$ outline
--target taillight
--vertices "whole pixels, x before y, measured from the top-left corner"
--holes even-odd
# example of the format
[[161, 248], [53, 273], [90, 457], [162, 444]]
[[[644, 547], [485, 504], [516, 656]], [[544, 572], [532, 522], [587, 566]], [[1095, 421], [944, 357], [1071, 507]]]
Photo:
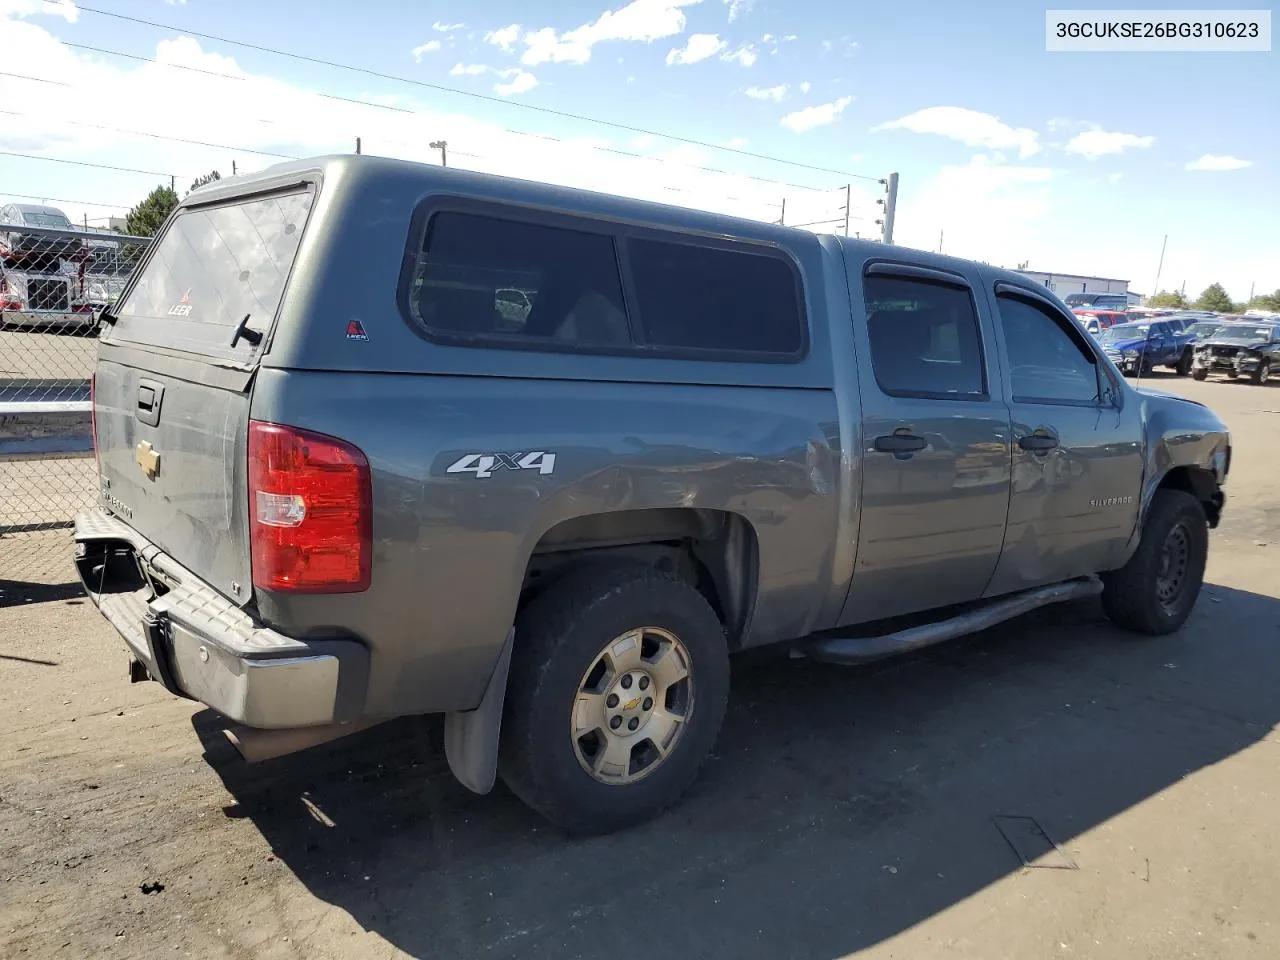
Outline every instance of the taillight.
[[255, 586], [268, 591], [316, 593], [358, 592], [369, 588], [372, 545], [372, 503], [370, 470], [365, 456], [355, 447], [339, 440], [296, 428], [250, 420], [248, 439], [248, 479], [252, 578]]

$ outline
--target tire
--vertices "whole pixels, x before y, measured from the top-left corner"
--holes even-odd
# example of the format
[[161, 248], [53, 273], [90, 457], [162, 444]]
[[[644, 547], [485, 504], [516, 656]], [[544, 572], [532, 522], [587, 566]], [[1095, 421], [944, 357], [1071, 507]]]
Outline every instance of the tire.
[[1233, 370], [1227, 370], [1226, 373], [1227, 378], [1231, 380], [1237, 380], [1239, 375], [1237, 371]]
[[[1130, 631], [1155, 636], [1172, 633], [1184, 624], [1194, 607], [1202, 584], [1208, 549], [1208, 526], [1202, 506], [1192, 495], [1180, 490], [1162, 489], [1156, 492], [1143, 528], [1138, 548], [1123, 568], [1102, 575], [1104, 590], [1102, 596], [1104, 610], [1113, 622]], [[1176, 573], [1178, 553], [1182, 556], [1180, 575]], [[1166, 566], [1166, 545], [1172, 550], [1167, 560], [1174, 567]], [[1176, 578], [1176, 586], [1169, 592], [1169, 580]]]
[[[505, 783], [525, 803], [573, 835], [605, 834], [648, 820], [678, 800], [692, 784], [719, 734], [728, 699], [730, 671], [724, 629], [708, 601], [685, 581], [647, 568], [632, 565], [578, 570], [533, 599], [519, 615], [504, 712], [498, 769]], [[615, 668], [611, 655], [643, 628], [640, 645], [620, 654]], [[678, 666], [687, 667], [687, 678], [667, 685], [662, 678], [676, 675]], [[645, 731], [665, 739], [665, 755]], [[625, 767], [608, 762], [607, 756], [625, 757]], [[617, 735], [605, 728], [618, 718]], [[662, 703], [643, 693], [657, 691]], [[653, 667], [660, 659], [669, 669]], [[683, 712], [683, 722], [671, 724]]]
[[1188, 349], [1182, 355], [1178, 362], [1174, 367], [1175, 371], [1178, 376], [1187, 376], [1191, 371], [1193, 363], [1193, 353]]
[[1208, 375], [1208, 371], [1204, 369], [1196, 369], [1192, 371], [1192, 378], [1197, 381], [1203, 381], [1207, 379]]
[[1270, 377], [1270, 361], [1263, 361], [1257, 370], [1251, 374], [1251, 379], [1253, 383], [1259, 385], [1267, 383]]

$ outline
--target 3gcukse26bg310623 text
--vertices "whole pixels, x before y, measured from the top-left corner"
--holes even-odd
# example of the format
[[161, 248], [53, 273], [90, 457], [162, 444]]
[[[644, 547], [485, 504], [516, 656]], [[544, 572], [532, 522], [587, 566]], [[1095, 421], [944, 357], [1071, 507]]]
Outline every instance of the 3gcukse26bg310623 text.
[[1046, 50], [1060, 52], [1268, 52], [1271, 48], [1271, 10], [1048, 10], [1046, 14]]

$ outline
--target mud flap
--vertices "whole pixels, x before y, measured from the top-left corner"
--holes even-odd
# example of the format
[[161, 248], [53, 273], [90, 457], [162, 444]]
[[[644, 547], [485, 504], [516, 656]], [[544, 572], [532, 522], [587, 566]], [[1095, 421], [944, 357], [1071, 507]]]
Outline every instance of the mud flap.
[[449, 767], [458, 781], [468, 789], [478, 794], [488, 794], [496, 781], [499, 739], [505, 694], [514, 639], [514, 627], [508, 634], [496, 666], [480, 703], [473, 711], [447, 713], [445, 721], [445, 749]]

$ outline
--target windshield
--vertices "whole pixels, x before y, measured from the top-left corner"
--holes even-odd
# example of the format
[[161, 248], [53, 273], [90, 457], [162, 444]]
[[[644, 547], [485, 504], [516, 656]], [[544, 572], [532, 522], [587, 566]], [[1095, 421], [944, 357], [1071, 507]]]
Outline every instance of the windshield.
[[1139, 339], [1145, 338], [1150, 328], [1150, 324], [1129, 323], [1115, 324], [1105, 331], [1104, 338], [1109, 341]]
[[1192, 324], [1187, 331], [1197, 337], [1205, 337], [1217, 332], [1222, 326], [1213, 322], [1202, 321]]
[[21, 216], [26, 226], [60, 229], [70, 228], [70, 222], [66, 217], [55, 214], [27, 212]]
[[1220, 325], [1214, 333], [1214, 338], [1229, 338], [1235, 340], [1241, 340], [1251, 343], [1267, 343], [1271, 341], [1273, 328], [1268, 326], [1256, 327], [1245, 324]]

